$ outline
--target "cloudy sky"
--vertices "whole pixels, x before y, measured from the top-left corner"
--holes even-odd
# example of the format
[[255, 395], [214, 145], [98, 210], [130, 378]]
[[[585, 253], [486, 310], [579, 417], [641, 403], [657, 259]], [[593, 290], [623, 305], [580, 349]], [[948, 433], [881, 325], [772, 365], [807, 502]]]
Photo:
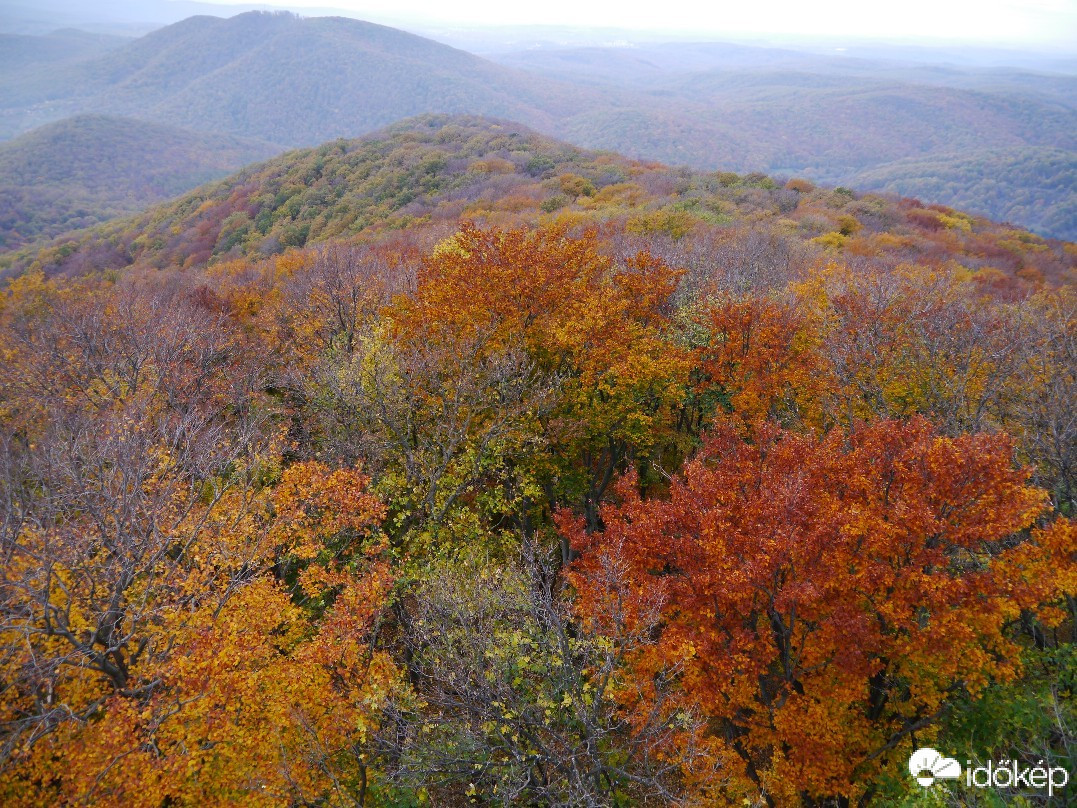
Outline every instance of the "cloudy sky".
[[749, 35], [764, 34], [897, 39], [920, 38], [981, 43], [1048, 44], [1077, 51], [1077, 0], [830, 0], [663, 0], [659, 2], [626, 2], [622, 0], [540, 0], [533, 2], [498, 0], [260, 0], [296, 9], [334, 6], [371, 19], [410, 19], [431, 24], [482, 25], [559, 25], [626, 28], [656, 31]]

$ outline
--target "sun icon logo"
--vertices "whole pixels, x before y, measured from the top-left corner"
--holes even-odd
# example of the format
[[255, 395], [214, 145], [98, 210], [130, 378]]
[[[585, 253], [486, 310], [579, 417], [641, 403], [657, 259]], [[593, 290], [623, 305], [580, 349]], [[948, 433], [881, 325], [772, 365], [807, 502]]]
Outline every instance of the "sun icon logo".
[[955, 779], [961, 777], [961, 766], [957, 760], [943, 756], [933, 748], [924, 747], [916, 750], [909, 759], [909, 771], [919, 784], [924, 787], [930, 787], [937, 779]]

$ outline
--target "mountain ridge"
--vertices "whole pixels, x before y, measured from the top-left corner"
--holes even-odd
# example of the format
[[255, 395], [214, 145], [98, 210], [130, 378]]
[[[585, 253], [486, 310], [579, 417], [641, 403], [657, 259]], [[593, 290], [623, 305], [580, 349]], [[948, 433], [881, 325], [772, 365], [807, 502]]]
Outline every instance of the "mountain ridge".
[[1039, 279], [1035, 283], [1071, 283], [1077, 254], [1072, 246], [940, 206], [926, 206], [913, 200], [818, 187], [800, 179], [783, 185], [764, 175], [693, 171], [579, 148], [540, 134], [519, 124], [477, 116], [430, 115], [415, 117], [357, 139], [332, 141], [315, 148], [296, 150], [244, 169], [135, 216], [62, 237], [51, 244], [2, 256], [8, 276], [34, 266], [50, 274], [133, 268], [192, 267], [240, 258], [260, 258], [337, 239], [377, 240], [401, 231], [417, 233], [455, 227], [464, 218], [505, 226], [556, 224], [577, 228], [617, 226], [633, 232], [657, 234], [674, 244], [692, 230], [720, 232], [747, 226], [819, 256], [857, 256], [881, 252], [895, 262], [934, 261], [957, 250], [970, 270], [987, 269], [1015, 279]]
[[42, 89], [22, 110], [8, 111], [7, 131], [15, 131], [41, 115], [74, 114], [88, 109], [122, 115], [135, 115], [185, 127], [269, 140], [292, 146], [310, 146], [336, 137], [357, 135], [402, 118], [421, 113], [483, 112], [533, 123], [550, 123], [548, 108], [570, 110], [575, 91], [504, 68], [460, 50], [389, 27], [346, 18], [300, 17], [287, 13], [248, 12], [229, 18], [196, 16], [158, 30], [84, 63], [80, 73], [60, 73], [56, 86]]
[[[698, 169], [800, 176], [826, 184], [870, 188], [871, 178], [891, 164], [944, 158], [960, 150], [1025, 149], [1022, 164], [1056, 165], [1060, 148], [1077, 158], [1077, 100], [1077, 80], [1002, 71], [987, 78], [955, 66], [904, 66], [866, 60], [743, 46], [658, 46], [635, 53], [590, 48], [583, 68], [552, 77], [519, 70], [398, 29], [345, 18], [251, 12], [227, 18], [198, 15], [86, 59], [44, 65], [31, 73], [0, 69], [0, 90], [9, 100], [0, 113], [0, 136], [87, 110], [306, 148], [339, 137], [354, 137], [418, 114], [479, 114], [515, 121], [587, 148], [612, 149], [635, 158], [689, 165]], [[1011, 215], [992, 199], [987, 168], [975, 175], [975, 162], [963, 166], [969, 186], [986, 194], [981, 199], [942, 183], [927, 186], [928, 201]], [[1011, 206], [1018, 223], [1050, 236], [1077, 238], [1065, 209], [1034, 211], [1023, 204]], [[654, 52], [659, 77], [639, 81], [625, 61]], [[1026, 172], [1011, 172], [1017, 193]]]

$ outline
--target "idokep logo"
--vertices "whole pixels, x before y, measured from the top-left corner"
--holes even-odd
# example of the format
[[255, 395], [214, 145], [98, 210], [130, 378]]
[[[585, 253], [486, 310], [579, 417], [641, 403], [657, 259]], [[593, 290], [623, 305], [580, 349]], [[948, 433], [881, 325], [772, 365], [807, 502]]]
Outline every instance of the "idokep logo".
[[[972, 761], [966, 761], [965, 784], [969, 787], [1003, 789], [1046, 789], [1049, 797], [1053, 797], [1058, 790], [1064, 789], [1069, 782], [1069, 771], [1063, 767], [1047, 767], [1042, 760], [1034, 766], [1022, 767], [1017, 760], [988, 761], [985, 765], [973, 766]], [[960, 779], [963, 769], [957, 760], [943, 756], [933, 748], [925, 747], [916, 750], [909, 759], [908, 767], [911, 774], [921, 786], [926, 788], [943, 779]]]
[[916, 750], [910, 758], [908, 766], [911, 774], [921, 786], [930, 787], [937, 779], [955, 779], [960, 778], [962, 770], [959, 762], [952, 758], [947, 758], [943, 756], [933, 748], [925, 747]]
[[972, 767], [971, 763], [968, 764], [966, 776], [967, 785], [983, 788], [992, 787], [998, 789], [1047, 789], [1048, 797], [1053, 797], [1056, 791], [1065, 788], [1069, 781], [1069, 773], [1066, 768], [1057, 766], [1053, 767], [1045, 766], [1042, 760], [1033, 766], [1021, 767], [1017, 760], [1004, 760], [1000, 761], [989, 761], [983, 766]]

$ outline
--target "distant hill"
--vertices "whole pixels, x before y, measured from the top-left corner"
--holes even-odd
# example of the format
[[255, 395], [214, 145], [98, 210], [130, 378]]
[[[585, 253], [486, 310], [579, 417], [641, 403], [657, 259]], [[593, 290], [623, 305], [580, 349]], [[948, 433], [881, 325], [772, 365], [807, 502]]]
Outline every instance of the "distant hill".
[[0, 146], [0, 247], [7, 248], [135, 212], [208, 181], [229, 174], [244, 165], [278, 153], [281, 148], [265, 142], [222, 135], [210, 135], [127, 118], [84, 115], [49, 124]]
[[33, 35], [48, 34], [58, 27], [77, 28], [99, 33], [130, 35], [139, 35], [197, 14], [218, 14], [224, 11], [234, 13], [268, 7], [262, 3], [245, 4], [228, 2], [226, 8], [219, 3], [189, 0], [66, 0], [4, 0], [4, 13], [0, 18], [0, 32]]
[[195, 129], [261, 138], [289, 145], [312, 145], [335, 137], [354, 136], [411, 115], [434, 112], [472, 112], [507, 117], [548, 128], [554, 119], [578, 109], [583, 97], [570, 87], [499, 66], [457, 49], [392, 28], [340, 17], [301, 18], [287, 13], [250, 12], [227, 19], [198, 15], [158, 30], [99, 57], [82, 61], [76, 69], [56, 70], [50, 85], [37, 87], [0, 115], [0, 131], [16, 132], [43, 120], [90, 110], [112, 114], [131, 115]]
[[[259, 259], [331, 240], [441, 237], [467, 218], [508, 227], [558, 223], [572, 228], [603, 227], [645, 237], [655, 250], [662, 243], [669, 259], [680, 266], [706, 268], [714, 262], [738, 262], [746, 273], [799, 254], [807, 264], [830, 255], [885, 264], [959, 262], [971, 272], [987, 269], [985, 277], [1031, 289], [1038, 284], [1072, 282], [1075, 255], [1068, 245], [939, 206], [926, 207], [912, 200], [816, 187], [802, 180], [785, 186], [761, 174], [709, 173], [634, 161], [613, 153], [586, 151], [512, 123], [473, 116], [433, 115], [411, 119], [359, 139], [333, 141], [311, 149], [293, 151], [200, 188], [130, 218], [61, 237], [45, 248], [29, 248], [0, 257], [7, 275], [33, 265], [51, 274], [123, 269], [192, 267], [241, 258]], [[732, 238], [748, 239], [759, 254], [725, 254], [720, 245]], [[678, 252], [680, 240], [696, 244], [700, 252]]]
[[798, 73], [931, 86], [938, 86], [995, 93], [1021, 94], [1077, 108], [1077, 60], [999, 52], [980, 53], [983, 63], [977, 62], [977, 50], [958, 49], [938, 51], [877, 46], [824, 51], [750, 45], [728, 42], [665, 42], [627, 46], [538, 48], [496, 54], [491, 57], [498, 63], [565, 80], [644, 89], [674, 89], [687, 78], [689, 84], [706, 76], [731, 78], [744, 73], [766, 82], [767, 74]]
[[79, 81], [82, 65], [132, 41], [129, 37], [96, 34], [74, 29], [61, 29], [42, 35], [0, 34], [0, 139], [5, 139], [47, 121], [64, 117], [64, 110], [52, 108], [56, 99], [66, 97]]
[[[1048, 235], [1075, 239], [1071, 202], [1060, 167], [1077, 160], [1077, 76], [1016, 69], [927, 65], [717, 43], [678, 43], [632, 47], [541, 49], [498, 56], [500, 62], [562, 80], [578, 74], [579, 81], [621, 93], [634, 86], [649, 96], [649, 103], [622, 103], [588, 108], [561, 124], [558, 133], [582, 145], [699, 167], [803, 176], [829, 184], [883, 188], [1008, 219]], [[999, 169], [1002, 177], [979, 181]]]
[[40, 65], [82, 60], [102, 55], [131, 41], [128, 37], [92, 33], [75, 29], [60, 29], [47, 34], [36, 36], [0, 33], [0, 71], [12, 71]]
[[676, 96], [657, 97], [650, 107], [587, 109], [563, 124], [565, 136], [585, 146], [615, 149], [635, 156], [682, 162], [708, 169], [757, 170], [783, 174], [803, 174], [823, 182], [846, 183], [858, 172], [899, 160], [988, 148], [1001, 149], [1022, 147], [1077, 151], [1077, 111], [1020, 97], [914, 85], [899, 85], [822, 75], [791, 72], [698, 77], [684, 84]]
[[[393, 28], [337, 17], [301, 18], [290, 14], [249, 12], [227, 19], [196, 15], [127, 43], [105, 42], [74, 59], [56, 57], [31, 67], [0, 64], [0, 140], [57, 119], [88, 112], [133, 117], [200, 131], [255, 138], [293, 147], [309, 146], [339, 137], [355, 137], [415, 114], [468, 113], [513, 120], [587, 148], [610, 149], [631, 157], [707, 169], [805, 177], [820, 183], [856, 187], [867, 174], [912, 161], [915, 173], [981, 153], [1021, 153], [1021, 166], [996, 188], [976, 181], [975, 169], [954, 169], [971, 183], [958, 194], [933, 181], [919, 184], [925, 202], [958, 203], [1000, 215], [1049, 236], [1076, 238], [1062, 193], [1045, 193], [1022, 184], [1043, 172], [1034, 164], [1055, 165], [1077, 156], [1077, 76], [968, 65], [917, 64], [897, 57], [887, 60], [720, 43], [665, 43], [636, 48], [541, 49], [503, 56], [500, 64]], [[883, 178], [863, 180], [877, 187], [905, 188]], [[998, 187], [1011, 185], [1014, 196], [1007, 206]], [[951, 172], [949, 184], [964, 182]]]

